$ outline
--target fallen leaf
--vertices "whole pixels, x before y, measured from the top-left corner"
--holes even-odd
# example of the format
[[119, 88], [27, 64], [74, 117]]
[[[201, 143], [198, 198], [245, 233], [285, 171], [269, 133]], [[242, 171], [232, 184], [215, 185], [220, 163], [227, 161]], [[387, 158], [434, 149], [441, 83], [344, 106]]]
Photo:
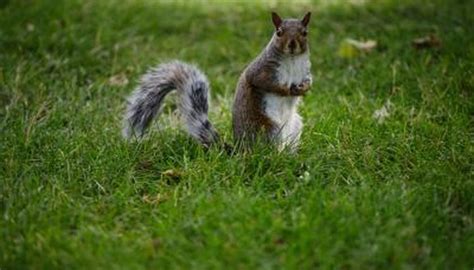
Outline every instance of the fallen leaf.
[[416, 49], [423, 49], [432, 48], [436, 48], [441, 46], [441, 41], [436, 35], [432, 34], [430, 34], [430, 35], [414, 39], [412, 42], [412, 46]]
[[142, 160], [138, 162], [135, 167], [137, 168], [135, 169], [142, 171], [146, 171], [153, 170], [153, 166], [154, 166], [153, 162], [149, 160]]
[[283, 237], [279, 237], [273, 240], [273, 244], [274, 244], [278, 246], [283, 245], [286, 243], [285, 239], [281, 238]]
[[26, 26], [26, 28], [28, 32], [33, 32], [35, 29], [35, 25], [31, 23], [28, 23]]
[[379, 109], [375, 110], [372, 116], [379, 124], [382, 124], [385, 120], [388, 116], [389, 117], [391, 112], [393, 108], [393, 102], [392, 104], [390, 100], [387, 100], [383, 106]]
[[340, 45], [338, 51], [338, 55], [343, 58], [353, 58], [357, 56], [362, 52], [363, 53], [368, 53], [374, 50], [377, 46], [377, 42], [373, 40], [361, 41], [356, 40], [352, 39], [345, 39]]
[[151, 241], [152, 245], [154, 249], [157, 249], [161, 248], [163, 244], [161, 239], [159, 238], [153, 238]]
[[377, 46], [377, 42], [373, 40], [362, 41], [358, 41], [353, 39], [347, 39], [346, 42], [354, 47], [359, 50], [365, 52], [369, 52], [376, 48]]
[[356, 57], [359, 53], [354, 47], [349, 44], [345, 42], [342, 42], [339, 47], [338, 52], [338, 56], [342, 58], [352, 58]]
[[124, 73], [119, 73], [121, 74], [117, 74], [109, 78], [109, 82], [108, 80], [109, 85], [114, 86], [124, 86], [128, 84], [128, 79]]
[[177, 170], [173, 169], [170, 169], [163, 172], [162, 171], [162, 176], [176, 180], [180, 179], [183, 175], [183, 173]]
[[147, 194], [142, 196], [142, 200], [144, 203], [151, 204], [158, 204], [167, 200], [167, 197], [160, 194], [153, 196]]

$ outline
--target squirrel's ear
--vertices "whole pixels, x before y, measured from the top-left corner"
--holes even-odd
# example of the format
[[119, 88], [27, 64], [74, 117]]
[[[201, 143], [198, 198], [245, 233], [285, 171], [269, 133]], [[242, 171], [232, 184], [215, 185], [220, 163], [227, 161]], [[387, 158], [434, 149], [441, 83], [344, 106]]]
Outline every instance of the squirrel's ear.
[[272, 20], [275, 27], [277, 29], [279, 28], [282, 22], [282, 20], [279, 15], [275, 12], [272, 12]]
[[301, 22], [303, 25], [303, 26], [307, 27], [307, 26], [309, 23], [311, 15], [311, 12], [307, 12], [304, 17], [301, 21]]

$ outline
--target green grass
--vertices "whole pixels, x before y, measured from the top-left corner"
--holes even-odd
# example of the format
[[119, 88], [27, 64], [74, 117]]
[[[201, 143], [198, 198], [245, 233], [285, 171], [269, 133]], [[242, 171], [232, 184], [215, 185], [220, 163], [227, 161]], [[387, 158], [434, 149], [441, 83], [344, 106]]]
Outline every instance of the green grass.
[[[470, 1], [369, 1], [359, 5], [341, 1], [331, 5], [327, 2], [269, 3], [159, 3], [149, 0], [63, 0], [1, 0], [0, 17], [0, 269], [178, 268], [299, 269], [472, 269], [474, 265], [474, 122], [474, 7]], [[213, 104], [210, 118], [227, 141], [231, 142], [230, 109], [237, 78], [245, 66], [265, 45], [272, 31], [268, 11], [275, 7], [284, 16], [302, 16], [307, 9], [313, 11], [310, 37], [315, 84], [301, 107], [305, 125], [300, 152], [296, 155], [278, 153], [259, 144], [253, 154], [229, 156], [216, 149], [205, 152], [175, 125], [172, 101], [144, 140], [138, 143], [126, 143], [120, 136], [124, 99], [136, 84], [136, 80], [150, 66], [174, 57], [197, 63], [211, 78]], [[349, 59], [338, 57], [339, 44], [347, 38], [378, 40], [377, 51]], [[440, 49], [416, 50], [410, 45], [412, 39], [434, 32], [444, 42]], [[372, 114], [389, 100], [392, 104], [390, 114], [383, 123], [377, 123]], [[126, 75], [130, 84], [117, 86], [109, 84], [109, 78], [118, 74]]]

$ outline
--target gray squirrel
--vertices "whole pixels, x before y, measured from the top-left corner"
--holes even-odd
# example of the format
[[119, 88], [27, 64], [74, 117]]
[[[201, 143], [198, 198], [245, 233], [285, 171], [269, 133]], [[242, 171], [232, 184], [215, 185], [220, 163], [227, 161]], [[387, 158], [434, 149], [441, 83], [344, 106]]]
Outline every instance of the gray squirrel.
[[[306, 13], [303, 19], [281, 19], [279, 15], [272, 11], [272, 19], [275, 30], [271, 39], [265, 48], [246, 68], [241, 75], [236, 90], [232, 113], [233, 134], [236, 142], [250, 145], [261, 135], [265, 139], [275, 143], [279, 149], [289, 148], [296, 149], [299, 141], [302, 128], [302, 121], [297, 109], [301, 97], [310, 89], [312, 82], [311, 67], [307, 37], [311, 12]], [[159, 113], [165, 96], [173, 90], [177, 90], [179, 97], [179, 109], [184, 119], [188, 133], [201, 144], [207, 148], [220, 141], [218, 133], [208, 118], [209, 83], [206, 76], [196, 66], [175, 60], [158, 66], [149, 70], [141, 79], [140, 85], [136, 88], [128, 99], [128, 104], [124, 120], [123, 137], [128, 138], [142, 136], [154, 117]]]

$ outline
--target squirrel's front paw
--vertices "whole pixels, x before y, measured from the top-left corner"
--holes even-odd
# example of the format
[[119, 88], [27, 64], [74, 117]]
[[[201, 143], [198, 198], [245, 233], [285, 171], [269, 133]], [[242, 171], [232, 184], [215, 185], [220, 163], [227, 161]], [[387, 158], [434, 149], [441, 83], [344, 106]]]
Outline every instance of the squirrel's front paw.
[[290, 91], [291, 95], [299, 96], [303, 95], [310, 89], [311, 85], [311, 81], [309, 80], [304, 80], [303, 82], [297, 85], [296, 84], [292, 84], [290, 88]]

